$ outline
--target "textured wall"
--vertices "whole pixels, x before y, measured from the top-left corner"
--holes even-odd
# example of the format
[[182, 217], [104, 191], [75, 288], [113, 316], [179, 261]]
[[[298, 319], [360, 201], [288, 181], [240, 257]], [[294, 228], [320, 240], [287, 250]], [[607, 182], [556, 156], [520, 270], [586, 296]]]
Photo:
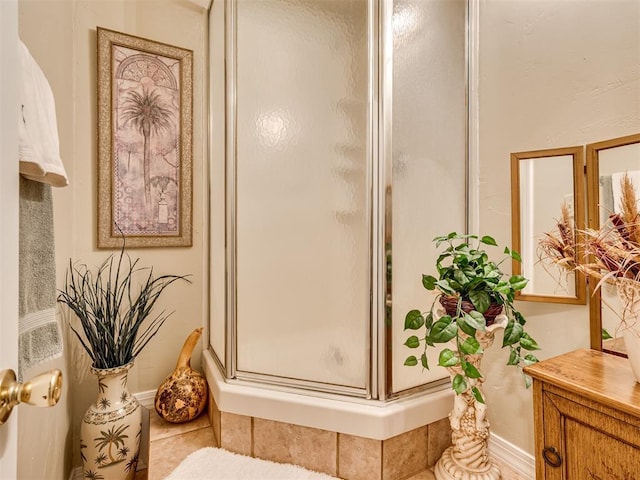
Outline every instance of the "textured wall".
[[[205, 263], [207, 224], [203, 223], [205, 212], [206, 173], [205, 160], [206, 96], [205, 89], [206, 10], [188, 0], [146, 1], [124, 1], [76, 0], [48, 1], [20, 0], [20, 34], [49, 79], [55, 96], [62, 157], [70, 179], [70, 186], [54, 191], [54, 206], [58, 287], [62, 286], [69, 258], [91, 265], [100, 265], [110, 252], [96, 250], [96, 26], [102, 27], [194, 50], [193, 90], [194, 94], [193, 111], [193, 248], [138, 249], [130, 252], [133, 258], [140, 257], [140, 266], [154, 266], [154, 273], [192, 274], [192, 284], [173, 284], [163, 295], [157, 305], [157, 311], [175, 311], [157, 335], [138, 358], [128, 380], [131, 393], [154, 390], [173, 369], [183, 342], [192, 330], [203, 325], [206, 312], [205, 292], [208, 268]], [[71, 402], [71, 436], [54, 445], [47, 436], [39, 432], [54, 457], [64, 458], [58, 451], [73, 455], [73, 465], [80, 464], [78, 442], [79, 421], [89, 404], [96, 399], [97, 385], [88, 372], [89, 361], [74, 338], [69, 338], [67, 354], [71, 367], [65, 370], [65, 380], [71, 389], [67, 401]], [[34, 475], [30, 478], [65, 478], [63, 474]], [[68, 424], [51, 424], [52, 429], [64, 432], [68, 429]], [[194, 367], [200, 366], [200, 346], [194, 354]]]
[[[576, 2], [482, 0], [480, 4], [479, 42], [479, 217], [480, 233], [494, 235], [500, 244], [511, 244], [509, 154], [513, 152], [579, 145], [640, 132], [640, 6], [636, 0]], [[501, 338], [484, 359], [490, 417], [493, 432], [528, 452], [533, 453], [532, 392], [524, 389], [519, 372], [505, 365], [508, 352], [499, 350]], [[578, 306], [522, 302], [517, 305], [528, 320], [527, 329], [543, 348], [539, 356], [545, 358], [589, 345], [589, 319], [587, 306]]]

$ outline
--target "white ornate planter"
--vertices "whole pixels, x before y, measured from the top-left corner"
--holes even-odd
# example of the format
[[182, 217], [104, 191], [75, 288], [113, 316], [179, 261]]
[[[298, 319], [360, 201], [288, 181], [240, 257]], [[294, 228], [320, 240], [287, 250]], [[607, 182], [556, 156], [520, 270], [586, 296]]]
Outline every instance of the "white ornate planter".
[[[452, 446], [445, 451], [435, 466], [435, 476], [437, 480], [496, 480], [501, 479], [501, 472], [498, 466], [493, 463], [488, 455], [489, 423], [486, 417], [486, 405], [477, 401], [474, 397], [471, 390], [474, 386], [481, 392], [483, 398], [486, 398], [482, 389], [483, 378], [469, 379], [467, 391], [455, 396], [454, 406], [449, 416], [452, 433]], [[476, 338], [484, 350], [492, 345], [496, 330], [506, 327], [507, 319], [503, 314], [496, 318], [496, 322], [484, 331], [476, 331]], [[479, 369], [483, 354], [467, 355], [467, 360]], [[447, 368], [452, 378], [460, 371], [460, 367]]]
[[91, 368], [92, 373], [97, 374], [99, 391], [96, 402], [89, 407], [82, 420], [80, 436], [84, 478], [92, 480], [130, 480], [134, 478], [138, 461], [142, 418], [141, 408], [137, 400], [127, 390], [127, 374], [133, 363], [127, 365], [110, 369], [99, 369]]

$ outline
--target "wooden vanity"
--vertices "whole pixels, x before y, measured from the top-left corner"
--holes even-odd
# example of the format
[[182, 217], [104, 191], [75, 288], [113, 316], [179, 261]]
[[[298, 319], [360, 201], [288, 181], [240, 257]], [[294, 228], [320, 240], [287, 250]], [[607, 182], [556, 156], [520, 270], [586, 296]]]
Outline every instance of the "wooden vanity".
[[525, 372], [533, 377], [535, 437], [536, 480], [631, 480], [640, 479], [640, 385], [636, 381], [627, 359], [595, 350], [582, 349], [543, 361], [525, 368]]

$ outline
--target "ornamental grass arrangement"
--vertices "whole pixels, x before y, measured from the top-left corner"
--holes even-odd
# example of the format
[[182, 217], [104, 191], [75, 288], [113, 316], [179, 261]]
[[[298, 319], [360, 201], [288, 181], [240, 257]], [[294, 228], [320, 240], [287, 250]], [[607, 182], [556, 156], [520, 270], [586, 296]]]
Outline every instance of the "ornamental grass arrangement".
[[[594, 281], [596, 290], [606, 283], [617, 286], [640, 288], [640, 214], [638, 210], [636, 193], [631, 179], [626, 174], [621, 177], [621, 198], [619, 212], [610, 214], [606, 223], [598, 229], [587, 229], [580, 231], [574, 231], [565, 206], [562, 210], [562, 214], [553, 231], [544, 234], [538, 245], [538, 258], [554, 263], [563, 268], [583, 273], [588, 280]], [[579, 259], [576, 253], [577, 245], [583, 248]]]
[[64, 289], [59, 291], [57, 301], [68, 306], [79, 319], [82, 333], [69, 322], [69, 326], [93, 361], [93, 369], [107, 369], [126, 365], [133, 361], [159, 330], [171, 313], [160, 312], [147, 322], [159, 297], [168, 286], [179, 280], [190, 282], [187, 275], [163, 275], [154, 278], [152, 267], [138, 267], [139, 259], [132, 260], [123, 246], [118, 255], [112, 253], [94, 273], [85, 264], [75, 265], [70, 261], [66, 276]]

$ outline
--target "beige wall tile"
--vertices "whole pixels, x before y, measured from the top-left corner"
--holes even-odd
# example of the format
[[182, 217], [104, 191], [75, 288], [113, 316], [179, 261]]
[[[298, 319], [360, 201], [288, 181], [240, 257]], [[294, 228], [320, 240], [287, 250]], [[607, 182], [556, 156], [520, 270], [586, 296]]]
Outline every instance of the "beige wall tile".
[[425, 426], [383, 441], [383, 445], [382, 480], [394, 480], [403, 479], [427, 469], [427, 426]]
[[215, 439], [211, 428], [207, 427], [189, 432], [152, 441], [150, 445], [150, 455], [148, 471], [148, 480], [160, 480], [165, 478], [169, 474], [191, 453], [201, 448], [215, 446]]
[[341, 478], [349, 480], [380, 480], [382, 477], [382, 441], [340, 433], [338, 436], [338, 470], [337, 475]]
[[234, 414], [225, 412], [221, 412], [220, 417], [220, 431], [221, 439], [220, 444], [221, 448], [237, 453], [245, 455], [252, 456], [252, 417]]
[[427, 426], [428, 435], [427, 452], [427, 462], [428, 466], [433, 466], [439, 459], [446, 448], [450, 446], [452, 442], [449, 418], [444, 418]]
[[254, 418], [254, 439], [253, 452], [256, 457], [283, 463], [292, 463], [308, 469], [333, 475], [337, 475], [337, 433], [306, 427], [262, 419]]

